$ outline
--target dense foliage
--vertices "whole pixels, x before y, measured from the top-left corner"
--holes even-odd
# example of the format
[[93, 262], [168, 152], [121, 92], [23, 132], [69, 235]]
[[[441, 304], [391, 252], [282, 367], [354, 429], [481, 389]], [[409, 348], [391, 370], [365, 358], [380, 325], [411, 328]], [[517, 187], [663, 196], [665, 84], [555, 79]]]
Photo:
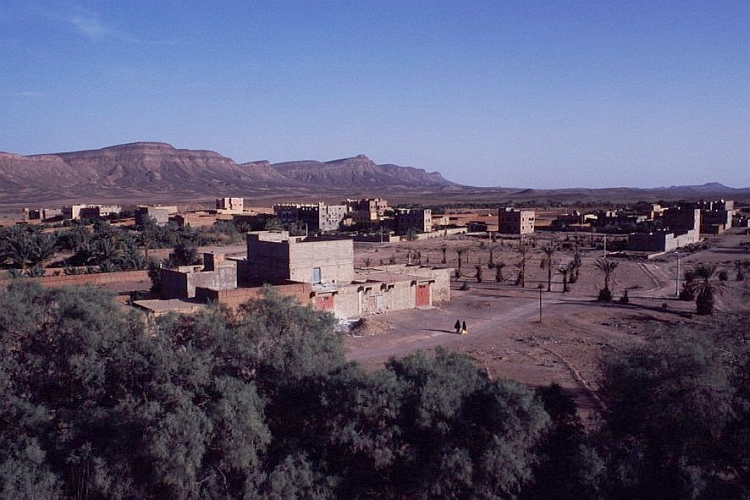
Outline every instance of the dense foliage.
[[106, 220], [89, 221], [69, 221], [67, 226], [53, 230], [39, 225], [18, 225], [7, 228], [0, 228], [0, 268], [13, 269], [16, 276], [33, 276], [44, 275], [44, 266], [62, 268], [67, 273], [124, 271], [146, 269], [149, 264], [148, 250], [159, 248], [174, 248], [173, 257], [162, 264], [169, 267], [191, 263], [190, 252], [196, 253], [196, 247], [204, 245], [235, 243], [243, 240], [243, 235], [232, 222], [219, 221], [212, 226], [198, 229], [187, 226], [180, 227], [172, 222], [162, 227], [150, 220], [138, 227], [124, 227], [112, 225]]
[[0, 392], [0, 498], [479, 498], [483, 499], [590, 498], [736, 498], [749, 480], [750, 362], [736, 324], [713, 336], [687, 337], [680, 343], [662, 340], [644, 350], [623, 353], [605, 364], [606, 383], [602, 393], [608, 408], [601, 431], [585, 431], [570, 399], [557, 385], [532, 391], [512, 382], [491, 380], [464, 356], [438, 350], [435, 356], [418, 354], [390, 362], [381, 370], [370, 374], [345, 360], [342, 342], [333, 317], [271, 292], [235, 312], [216, 307], [194, 316], [168, 316], [155, 321], [125, 311], [94, 289], [46, 289], [19, 281], [0, 295]]

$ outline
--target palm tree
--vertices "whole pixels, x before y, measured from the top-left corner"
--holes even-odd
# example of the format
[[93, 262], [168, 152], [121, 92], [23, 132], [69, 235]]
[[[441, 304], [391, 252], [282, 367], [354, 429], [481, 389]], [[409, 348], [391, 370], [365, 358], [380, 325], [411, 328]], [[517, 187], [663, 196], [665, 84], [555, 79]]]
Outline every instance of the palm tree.
[[744, 269], [747, 265], [747, 262], [746, 262], [739, 260], [735, 260], [734, 262], [734, 266], [736, 274], [736, 281], [744, 281], [745, 279], [745, 274]]
[[488, 268], [492, 269], [495, 265], [494, 260], [494, 254], [495, 250], [499, 247], [496, 245], [490, 245], [489, 248], [489, 255]]
[[685, 270], [683, 276], [684, 280], [682, 289], [679, 293], [679, 300], [688, 301], [692, 301], [695, 299], [694, 282], [696, 277], [693, 270]]
[[525, 288], [525, 270], [527, 259], [528, 247], [522, 240], [518, 246], [517, 250], [521, 257], [519, 261], [516, 265], [518, 272], [515, 284]]
[[5, 247], [8, 258], [16, 265], [24, 271], [33, 258], [35, 250], [35, 243], [30, 234], [18, 231], [13, 231], [8, 236]]
[[96, 240], [96, 244], [94, 246], [94, 250], [97, 262], [101, 264], [102, 263], [115, 264], [123, 254], [123, 250], [120, 241], [113, 236], [106, 236]]
[[38, 234], [34, 241], [33, 253], [31, 259], [33, 265], [40, 265], [45, 261], [53, 257], [56, 251], [57, 243], [57, 237], [49, 234]]
[[457, 256], [458, 263], [457, 266], [457, 276], [460, 276], [462, 267], [462, 260], [463, 256], [468, 250], [468, 248], [464, 247], [459, 247], [455, 249]]
[[724, 284], [713, 280], [717, 268], [717, 264], [709, 264], [699, 263], [693, 270], [694, 280], [691, 284], [691, 289], [695, 296], [696, 308], [696, 313], [702, 315], [708, 315], [713, 313], [714, 309], [714, 296], [723, 290]]
[[571, 260], [567, 265], [563, 266], [557, 268], [557, 272], [562, 275], [563, 283], [563, 293], [567, 293], [569, 290], [569, 283], [571, 283], [574, 270], [574, 264]]
[[582, 264], [581, 256], [577, 246], [573, 255], [573, 260], [569, 264], [570, 269], [569, 278], [569, 283], [576, 283], [578, 279], [579, 275], [579, 271]]
[[500, 283], [500, 282], [504, 281], [503, 270], [503, 268], [507, 265], [503, 262], [499, 262], [495, 264], [496, 274], [496, 282]]
[[551, 290], [551, 282], [554, 265], [554, 261], [553, 256], [557, 249], [556, 245], [552, 244], [548, 244], [542, 248], [543, 256], [540, 265], [541, 269], [547, 269], [547, 291], [550, 292]]
[[617, 261], [613, 261], [606, 258], [600, 258], [595, 263], [596, 268], [604, 274], [604, 288], [600, 290], [598, 300], [606, 302], [611, 302], [612, 294], [609, 288], [609, 283], [612, 276], [619, 263]]

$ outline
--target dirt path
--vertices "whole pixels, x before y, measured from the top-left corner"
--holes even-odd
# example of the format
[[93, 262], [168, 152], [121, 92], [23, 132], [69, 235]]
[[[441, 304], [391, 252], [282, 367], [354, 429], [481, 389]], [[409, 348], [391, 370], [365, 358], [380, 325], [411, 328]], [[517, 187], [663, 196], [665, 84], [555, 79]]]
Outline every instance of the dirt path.
[[[383, 333], [372, 337], [347, 338], [348, 359], [360, 362], [366, 369], [379, 369], [390, 357], [401, 357], [420, 350], [430, 352], [439, 347], [468, 354], [491, 378], [507, 378], [532, 386], [543, 386], [556, 382], [572, 395], [581, 411], [593, 415], [604, 407], [597, 395], [601, 360], [613, 352], [642, 343], [658, 324], [673, 324], [693, 321], [694, 303], [676, 300], [675, 293], [677, 270], [677, 256], [670, 255], [651, 261], [620, 260], [611, 285], [616, 299], [610, 304], [597, 303], [595, 299], [602, 282], [601, 274], [594, 268], [597, 252], [584, 253], [579, 282], [571, 285], [570, 293], [563, 294], [560, 275], [553, 276], [552, 292], [542, 292], [542, 320], [539, 324], [539, 283], [546, 283], [546, 274], [539, 267], [539, 255], [533, 255], [527, 268], [527, 288], [512, 287], [510, 281], [474, 283], [473, 275], [453, 284], [452, 300], [435, 308], [379, 315], [374, 317], [388, 329]], [[679, 264], [681, 273], [699, 262], [718, 261], [725, 266], [731, 264], [740, 243], [750, 241], [750, 236], [729, 238], [730, 244], [684, 256]], [[728, 283], [735, 292], [722, 296], [717, 305], [726, 310], [750, 307], [748, 284]], [[494, 256], [507, 264], [506, 275], [511, 280], [517, 254], [506, 246]], [[469, 335], [455, 335], [453, 325], [457, 319], [467, 322]], [[473, 262], [489, 262], [477, 249], [471, 256]], [[381, 250], [378, 254], [400, 256], [398, 248]], [[630, 304], [619, 304], [619, 299], [626, 289], [630, 299]], [[459, 290], [465, 280], [469, 286], [469, 290]], [[564, 254], [558, 258], [564, 263], [570, 257]]]

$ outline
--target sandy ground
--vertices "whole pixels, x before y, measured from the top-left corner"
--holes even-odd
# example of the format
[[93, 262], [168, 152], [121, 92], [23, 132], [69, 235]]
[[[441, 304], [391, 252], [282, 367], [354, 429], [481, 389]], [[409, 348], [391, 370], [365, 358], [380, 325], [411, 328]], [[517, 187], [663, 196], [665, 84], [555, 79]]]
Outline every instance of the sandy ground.
[[[492, 377], [507, 378], [534, 386], [557, 382], [575, 395], [579, 408], [596, 410], [600, 405], [595, 393], [598, 382], [600, 360], [606, 353], [640, 343], [660, 323], [699, 323], [713, 319], [694, 315], [694, 303], [676, 300], [677, 257], [673, 254], [649, 261], [620, 258], [611, 286], [615, 301], [607, 305], [594, 300], [604, 280], [593, 262], [604, 255], [602, 249], [582, 248], [583, 261], [578, 282], [571, 285], [569, 293], [562, 293], [561, 275], [553, 275], [552, 292], [546, 292], [546, 271], [540, 268], [542, 244], [548, 243], [539, 236], [536, 248], [529, 253], [526, 288], [513, 285], [515, 265], [519, 258], [515, 241], [507, 241], [493, 251], [493, 260], [506, 262], [505, 275], [511, 279], [496, 283], [494, 270], [487, 269], [490, 241], [466, 238], [390, 245], [358, 246], [356, 253], [358, 264], [368, 259], [374, 264], [393, 255], [399, 263], [419, 250], [423, 264], [428, 256], [433, 265], [442, 261], [441, 246], [447, 245], [446, 266], [457, 266], [455, 248], [468, 248], [469, 262], [463, 264], [464, 275], [452, 284], [452, 301], [434, 307], [379, 315], [375, 318], [385, 331], [381, 334], [346, 338], [348, 356], [370, 370], [380, 367], [390, 358], [403, 356], [421, 350], [430, 352], [439, 347], [466, 353]], [[750, 310], [750, 272], [747, 281], [737, 283], [732, 265], [735, 260], [750, 259], [750, 253], [741, 244], [750, 245], [750, 235], [723, 235], [709, 238], [710, 249], [680, 256], [681, 272], [700, 262], [716, 263], [729, 274], [726, 289], [717, 300], [718, 311]], [[468, 335], [457, 335], [452, 327], [457, 319], [467, 322]], [[554, 257], [560, 265], [572, 259], [572, 251], [558, 251]], [[483, 283], [477, 283], [475, 266], [481, 262], [483, 266]], [[628, 306], [617, 302], [627, 288], [630, 301]], [[561, 243], [565, 235], [546, 235]], [[541, 323], [539, 283], [544, 287], [541, 293]], [[460, 290], [465, 281], [469, 290]]]

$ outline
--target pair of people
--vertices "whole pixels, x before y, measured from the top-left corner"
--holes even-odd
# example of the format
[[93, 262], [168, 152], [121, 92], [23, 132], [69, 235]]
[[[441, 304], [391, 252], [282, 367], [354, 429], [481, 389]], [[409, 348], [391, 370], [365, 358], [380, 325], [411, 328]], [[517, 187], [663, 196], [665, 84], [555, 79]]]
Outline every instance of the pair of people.
[[468, 332], [467, 328], [466, 323], [465, 321], [461, 322], [461, 320], [457, 320], [454, 326], [454, 328], [457, 334], [459, 333], [462, 335], [466, 335]]

